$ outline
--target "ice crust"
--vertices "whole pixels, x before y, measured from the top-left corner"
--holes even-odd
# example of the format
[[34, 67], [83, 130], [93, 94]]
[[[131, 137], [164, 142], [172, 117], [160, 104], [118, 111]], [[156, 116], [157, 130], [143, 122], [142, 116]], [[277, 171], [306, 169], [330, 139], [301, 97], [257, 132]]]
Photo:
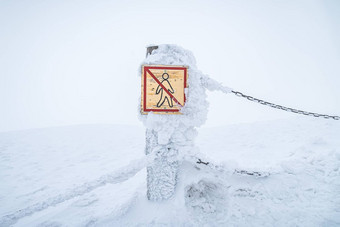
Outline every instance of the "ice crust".
[[[176, 45], [159, 45], [157, 49], [152, 52], [141, 64], [158, 65], [167, 65], [188, 66], [188, 87], [186, 90], [186, 101], [185, 105], [181, 110], [182, 115], [166, 115], [150, 113], [147, 115], [143, 115], [139, 114], [140, 119], [144, 124], [146, 128], [156, 131], [158, 134], [158, 144], [166, 144], [170, 141], [181, 144], [187, 141], [192, 141], [197, 133], [195, 131], [195, 127], [199, 127], [205, 123], [207, 116], [209, 104], [207, 100], [206, 89], [212, 90], [219, 90], [226, 93], [231, 92], [231, 89], [222, 85], [216, 81], [210, 78], [197, 69], [196, 61], [191, 51], [186, 50]], [[138, 75], [142, 75], [140, 71]]]
[[[191, 129], [196, 126], [200, 126], [205, 122], [207, 113], [208, 103], [206, 99], [205, 89], [201, 85], [201, 81], [202, 73], [196, 69], [196, 61], [192, 53], [174, 45], [159, 45], [158, 49], [154, 50], [150, 56], [149, 54], [142, 64], [157, 65], [167, 65], [188, 66], [188, 82], [189, 86], [186, 90], [186, 101], [185, 106], [181, 109], [182, 115], [165, 115], [150, 113], [147, 115], [139, 115], [146, 128], [156, 131], [158, 134], [158, 144], [167, 144], [171, 138], [172, 141], [183, 142], [183, 138], [186, 138], [186, 134], [187, 129]], [[188, 134], [193, 134], [189, 132]]]
[[227, 93], [232, 90], [211, 79], [206, 75], [197, 69], [195, 58], [191, 52], [175, 45], [159, 45], [150, 55], [149, 53], [141, 65], [169, 65], [184, 66], [188, 67], [188, 88], [185, 88], [186, 102], [179, 112], [183, 113], [179, 115], [168, 114], [170, 115], [151, 113], [145, 115], [139, 114], [142, 121], [146, 128], [146, 155], [156, 151], [156, 158], [153, 164], [147, 168], [148, 176], [147, 175], [148, 198], [151, 200], [163, 200], [171, 198], [174, 195], [177, 183], [178, 169], [186, 155], [194, 156], [193, 152], [197, 150], [194, 145], [194, 140], [197, 134], [196, 128], [204, 124], [206, 120], [209, 106], [207, 100], [206, 89], [213, 90], [220, 90]]

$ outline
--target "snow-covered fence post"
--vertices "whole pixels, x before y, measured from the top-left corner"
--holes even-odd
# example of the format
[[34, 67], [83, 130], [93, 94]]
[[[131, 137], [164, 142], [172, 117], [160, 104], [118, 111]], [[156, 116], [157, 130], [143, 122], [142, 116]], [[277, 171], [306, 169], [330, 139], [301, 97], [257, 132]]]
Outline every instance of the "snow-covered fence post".
[[196, 68], [196, 62], [192, 53], [176, 45], [160, 45], [147, 47], [147, 55], [145, 59], [142, 63], [140, 75], [142, 75], [141, 104], [139, 114], [141, 120], [146, 127], [146, 144], [145, 153], [154, 155], [154, 161], [151, 165], [147, 167], [147, 196], [149, 200], [158, 201], [169, 199], [175, 194], [179, 168], [185, 156], [194, 156], [194, 139], [197, 134], [196, 127], [201, 126], [205, 122], [208, 109], [208, 105], [206, 98], [205, 88], [212, 90], [221, 88], [221, 85], [210, 79]]

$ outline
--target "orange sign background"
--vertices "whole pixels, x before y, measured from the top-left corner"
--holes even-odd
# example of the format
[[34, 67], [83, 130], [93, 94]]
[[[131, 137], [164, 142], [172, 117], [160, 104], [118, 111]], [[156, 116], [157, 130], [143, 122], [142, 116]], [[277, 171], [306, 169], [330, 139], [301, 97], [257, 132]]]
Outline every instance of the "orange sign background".
[[151, 111], [155, 113], [164, 114], [180, 114], [180, 109], [185, 103], [185, 97], [184, 90], [187, 86], [187, 67], [183, 66], [176, 66], [154, 65], [142, 65], [142, 88], [141, 113], [146, 114]]

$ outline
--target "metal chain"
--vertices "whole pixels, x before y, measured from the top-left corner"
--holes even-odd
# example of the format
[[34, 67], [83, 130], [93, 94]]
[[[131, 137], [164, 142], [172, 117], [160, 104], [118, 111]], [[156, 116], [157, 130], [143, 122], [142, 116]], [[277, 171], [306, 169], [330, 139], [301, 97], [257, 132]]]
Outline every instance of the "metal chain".
[[302, 114], [307, 116], [320, 117], [327, 119], [339, 120], [340, 118], [339, 116], [333, 116], [324, 114], [320, 114], [311, 112], [304, 111], [292, 108], [286, 107], [272, 103], [259, 99], [253, 97], [248, 95], [246, 95], [240, 92], [232, 90], [231, 92], [235, 94], [236, 96], [245, 98], [251, 101], [262, 104], [263, 105], [269, 106], [273, 108], [280, 109], [289, 112], [297, 113], [298, 114]]

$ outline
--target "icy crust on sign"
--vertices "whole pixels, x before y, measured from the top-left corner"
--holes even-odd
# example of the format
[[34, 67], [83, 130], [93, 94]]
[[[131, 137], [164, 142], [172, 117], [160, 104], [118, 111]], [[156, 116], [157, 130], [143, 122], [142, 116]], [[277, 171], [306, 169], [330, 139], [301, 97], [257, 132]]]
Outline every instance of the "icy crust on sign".
[[157, 49], [152, 52], [142, 63], [142, 65], [146, 64], [151, 65], [167, 65], [188, 66], [188, 88], [185, 89], [186, 99], [185, 105], [181, 110], [182, 115], [166, 115], [150, 113], [146, 115], [139, 114], [140, 118], [146, 127], [155, 131], [158, 132], [158, 144], [167, 144], [171, 136], [176, 140], [177, 137], [180, 143], [185, 138], [190, 141], [195, 137], [194, 127], [198, 127], [205, 123], [207, 117], [208, 109], [207, 94], [206, 96], [205, 88], [212, 90], [220, 90], [224, 92], [230, 92], [230, 89], [222, 86], [222, 85], [203, 74], [196, 68], [196, 60], [191, 52], [175, 45], [159, 45]]
[[205, 123], [208, 111], [208, 104], [207, 100], [206, 89], [213, 90], [219, 90], [226, 93], [230, 92], [230, 89], [223, 86], [200, 72], [196, 66], [196, 60], [191, 52], [175, 45], [159, 45], [142, 63], [142, 65], [165, 65], [184, 66], [188, 67], [188, 88], [185, 89], [186, 99], [186, 104], [180, 109], [181, 115], [168, 114], [168, 115], [152, 113], [145, 115], [139, 114], [140, 118], [146, 127], [146, 145], [145, 154], [155, 154], [154, 162], [147, 169], [147, 190], [148, 199], [155, 201], [160, 201], [170, 199], [175, 193], [176, 186], [181, 180], [178, 178], [183, 160], [190, 160], [197, 162], [198, 150], [194, 145], [194, 140], [197, 135], [196, 127], [198, 127]]

